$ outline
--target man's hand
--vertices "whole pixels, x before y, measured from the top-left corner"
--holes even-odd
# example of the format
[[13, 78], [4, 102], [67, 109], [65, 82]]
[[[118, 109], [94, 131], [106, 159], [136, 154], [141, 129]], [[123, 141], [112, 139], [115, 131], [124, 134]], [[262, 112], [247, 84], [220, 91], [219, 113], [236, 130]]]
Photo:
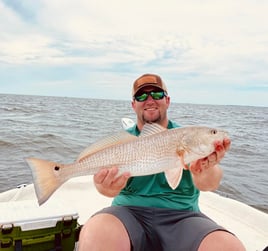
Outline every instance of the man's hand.
[[193, 178], [194, 182], [198, 189], [206, 191], [214, 190], [218, 188], [220, 181], [222, 177], [222, 171], [219, 167], [218, 165], [220, 161], [221, 161], [225, 154], [225, 152], [229, 150], [231, 142], [230, 139], [224, 139], [223, 142], [215, 142], [214, 147], [215, 145], [215, 152], [204, 158], [198, 160], [190, 164], [189, 170], [190, 170], [193, 176]]
[[97, 174], [94, 175], [94, 182], [97, 189], [100, 193], [104, 195], [109, 197], [113, 197], [119, 194], [119, 193], [125, 186], [130, 176], [130, 173], [125, 173], [119, 176], [118, 175], [118, 167], [114, 167], [110, 169], [104, 169], [100, 170]]

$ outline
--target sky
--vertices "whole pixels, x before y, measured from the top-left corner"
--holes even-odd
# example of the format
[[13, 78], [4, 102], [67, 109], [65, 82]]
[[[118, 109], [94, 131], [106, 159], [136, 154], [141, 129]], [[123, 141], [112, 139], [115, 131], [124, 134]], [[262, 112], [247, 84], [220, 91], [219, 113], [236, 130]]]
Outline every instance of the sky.
[[131, 90], [133, 81], [144, 73], [155, 73], [161, 76], [167, 86], [172, 102], [183, 103], [232, 105], [268, 106], [268, 0], [189, 0], [185, 1], [179, 0], [59, 0], [0, 0], [0, 93], [77, 97], [104, 99], [131, 100]]

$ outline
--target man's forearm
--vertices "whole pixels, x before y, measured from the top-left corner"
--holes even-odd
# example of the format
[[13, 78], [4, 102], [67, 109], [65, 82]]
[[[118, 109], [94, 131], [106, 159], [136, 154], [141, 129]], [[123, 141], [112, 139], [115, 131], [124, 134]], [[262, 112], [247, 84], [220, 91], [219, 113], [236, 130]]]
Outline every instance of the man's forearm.
[[223, 176], [223, 172], [219, 165], [215, 165], [215, 166], [204, 170], [200, 170], [200, 172], [196, 173], [194, 173], [192, 172], [193, 181], [195, 185], [199, 190], [204, 191], [211, 191], [215, 190], [219, 187], [220, 183], [221, 180]]

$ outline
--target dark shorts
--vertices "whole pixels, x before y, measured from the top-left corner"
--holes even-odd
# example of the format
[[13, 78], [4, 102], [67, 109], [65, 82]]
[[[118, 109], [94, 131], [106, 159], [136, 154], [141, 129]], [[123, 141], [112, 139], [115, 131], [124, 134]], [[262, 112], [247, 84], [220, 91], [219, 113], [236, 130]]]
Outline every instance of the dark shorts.
[[145, 207], [121, 206], [114, 206], [105, 208], [96, 214], [104, 213], [108, 213], [117, 217], [124, 225], [130, 238], [133, 251], [148, 251], [152, 250], [157, 251], [196, 251], [204, 237], [210, 233], [217, 230], [228, 231], [217, 224], [209, 218], [200, 212], [184, 211], [169, 209]]

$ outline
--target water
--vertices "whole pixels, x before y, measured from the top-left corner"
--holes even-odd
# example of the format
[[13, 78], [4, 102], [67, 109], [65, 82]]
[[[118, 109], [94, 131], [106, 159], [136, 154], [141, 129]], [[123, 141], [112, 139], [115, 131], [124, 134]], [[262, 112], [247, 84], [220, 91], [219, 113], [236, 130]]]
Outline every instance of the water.
[[[130, 101], [101, 100], [57, 97], [29, 96], [11, 95], [0, 94], [0, 193], [23, 183], [32, 183], [31, 172], [24, 159], [28, 157], [38, 157], [66, 163], [74, 161], [82, 150], [87, 146], [103, 136], [111, 134], [121, 129], [121, 117], [127, 117], [135, 119], [135, 115], [131, 108]], [[169, 109], [169, 118], [183, 125], [205, 125], [223, 128], [229, 132], [232, 140], [231, 148], [222, 162], [221, 166], [224, 170], [224, 177], [217, 193], [240, 201], [264, 211], [268, 213], [268, 198], [267, 194], [268, 188], [268, 107], [228, 106], [184, 104], [173, 103]]]

